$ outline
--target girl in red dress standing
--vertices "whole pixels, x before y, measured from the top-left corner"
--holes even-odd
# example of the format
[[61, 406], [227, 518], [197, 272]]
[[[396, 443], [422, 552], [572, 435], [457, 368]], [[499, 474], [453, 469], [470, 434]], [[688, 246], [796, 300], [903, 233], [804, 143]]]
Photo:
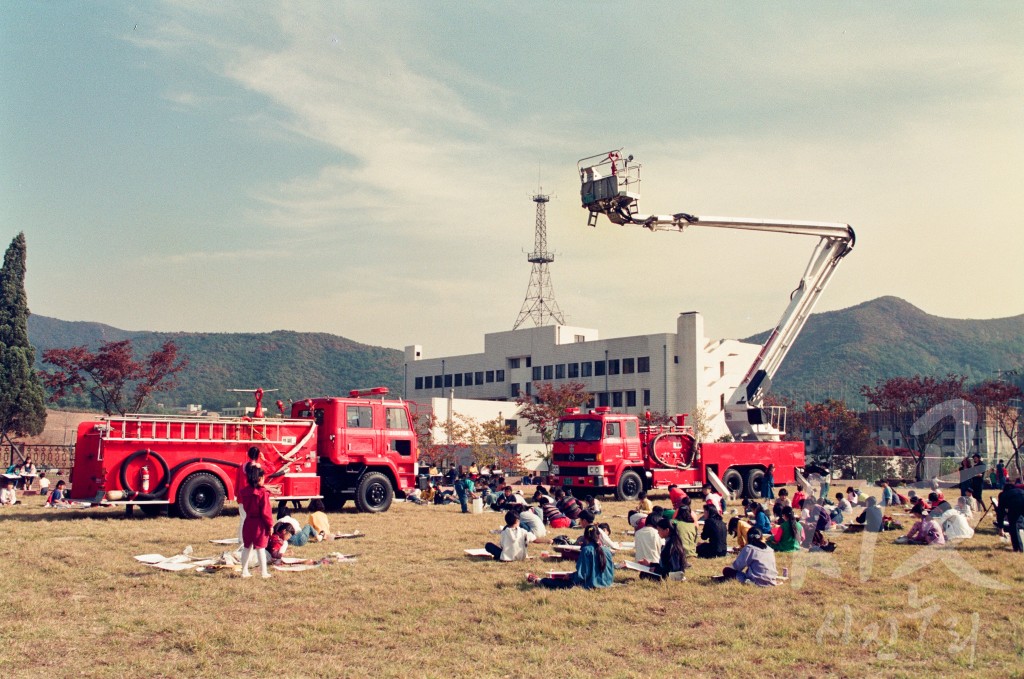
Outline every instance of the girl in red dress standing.
[[245, 518], [243, 526], [243, 549], [241, 554], [242, 578], [251, 577], [249, 570], [249, 560], [252, 549], [256, 549], [263, 579], [271, 576], [267, 569], [267, 555], [266, 548], [272, 531], [273, 519], [271, 507], [270, 492], [263, 486], [264, 470], [257, 466], [250, 466], [247, 471], [247, 485], [239, 494], [240, 501], [245, 510]]

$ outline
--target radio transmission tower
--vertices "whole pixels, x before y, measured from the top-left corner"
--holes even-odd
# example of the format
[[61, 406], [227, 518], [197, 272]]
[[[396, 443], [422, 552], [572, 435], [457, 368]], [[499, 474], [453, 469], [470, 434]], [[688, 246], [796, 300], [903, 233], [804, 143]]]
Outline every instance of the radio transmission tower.
[[550, 196], [537, 193], [531, 198], [536, 204], [535, 248], [528, 256], [528, 260], [532, 265], [530, 281], [524, 302], [513, 329], [518, 329], [527, 319], [531, 319], [536, 327], [544, 326], [550, 318], [559, 324], [564, 324], [563, 314], [554, 298], [548, 264], [554, 261], [554, 254], [547, 251], [546, 204], [550, 200]]

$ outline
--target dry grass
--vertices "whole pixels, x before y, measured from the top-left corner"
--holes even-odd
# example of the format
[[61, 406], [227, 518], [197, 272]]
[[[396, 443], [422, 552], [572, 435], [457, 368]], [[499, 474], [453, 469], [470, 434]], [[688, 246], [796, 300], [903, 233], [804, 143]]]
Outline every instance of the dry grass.
[[[771, 591], [708, 581], [726, 561], [695, 561], [686, 582], [663, 585], [637, 580], [633, 573], [617, 573], [618, 587], [603, 591], [548, 592], [526, 586], [523, 573], [559, 564], [501, 564], [464, 558], [462, 548], [482, 546], [502, 520], [499, 514], [463, 515], [455, 507], [420, 507], [398, 503], [386, 515], [333, 514], [334, 529], [363, 529], [367, 538], [308, 546], [295, 552], [315, 557], [339, 549], [360, 554], [360, 562], [301, 573], [276, 573], [273, 580], [159, 571], [134, 562], [132, 555], [153, 552], [171, 555], [190, 543], [200, 555], [218, 551], [206, 540], [234, 535], [237, 518], [232, 514], [210, 521], [126, 518], [116, 510], [46, 511], [38, 498], [27, 498], [26, 506], [3, 510], [5, 528], [3, 665], [8, 676], [269, 676], [670, 676], [932, 676], [962, 674], [1005, 677], [1022, 672], [1024, 557], [1010, 553], [994, 536], [988, 518], [982, 532], [955, 552], [974, 569], [1010, 587], [1004, 591], [978, 586], [937, 562], [900, 579], [891, 575], [922, 549], [891, 544], [893, 534], [884, 534], [873, 549], [873, 570], [865, 582], [858, 575], [863, 536], [836, 535], [839, 548], [829, 563], [839, 571], [834, 577], [815, 570]], [[625, 527], [625, 505], [607, 501], [604, 512], [618, 535]], [[779, 564], [798, 576], [810, 556], [779, 555]], [[970, 636], [974, 613], [978, 614], [976, 642]]]

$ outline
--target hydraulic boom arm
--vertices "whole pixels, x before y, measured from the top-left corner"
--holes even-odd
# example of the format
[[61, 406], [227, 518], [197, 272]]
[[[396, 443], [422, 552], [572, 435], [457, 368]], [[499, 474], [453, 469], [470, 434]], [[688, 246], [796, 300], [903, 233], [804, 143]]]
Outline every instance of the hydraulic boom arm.
[[736, 440], [778, 440], [785, 429], [784, 416], [766, 411], [761, 407], [772, 379], [800, 332], [841, 259], [855, 246], [855, 233], [851, 226], [842, 223], [787, 221], [710, 216], [704, 217], [683, 213], [668, 215], [645, 215], [638, 212], [640, 165], [632, 163], [633, 156], [622, 158], [618, 150], [582, 159], [578, 164], [581, 182], [582, 205], [591, 213], [587, 224], [595, 226], [599, 215], [604, 214], [614, 224], [642, 226], [652, 231], [683, 231], [690, 226], [735, 229], [812, 236], [820, 238], [800, 282], [790, 296], [790, 301], [777, 326], [771, 333], [726, 406], [726, 422]]

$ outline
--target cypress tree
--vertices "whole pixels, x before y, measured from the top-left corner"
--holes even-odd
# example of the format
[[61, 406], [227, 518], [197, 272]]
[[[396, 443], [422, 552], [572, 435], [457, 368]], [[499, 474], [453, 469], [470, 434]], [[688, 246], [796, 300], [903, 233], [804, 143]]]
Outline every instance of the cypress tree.
[[0, 274], [0, 441], [12, 432], [19, 435], [37, 435], [43, 431], [46, 419], [45, 394], [40, 378], [34, 369], [35, 351], [29, 341], [27, 323], [29, 312], [24, 282], [26, 267], [26, 242], [24, 233], [20, 233], [11, 243], [6, 252]]

